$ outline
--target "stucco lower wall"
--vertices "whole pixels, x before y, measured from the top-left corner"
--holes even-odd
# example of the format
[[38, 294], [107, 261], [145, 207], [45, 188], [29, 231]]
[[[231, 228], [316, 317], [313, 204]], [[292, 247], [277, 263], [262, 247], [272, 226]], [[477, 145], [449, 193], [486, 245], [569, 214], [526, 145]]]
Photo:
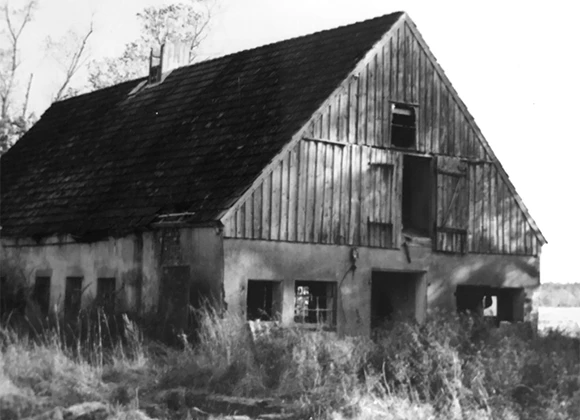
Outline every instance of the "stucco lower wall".
[[82, 307], [86, 307], [97, 294], [97, 279], [103, 277], [115, 278], [117, 294], [116, 307], [122, 311], [143, 311], [152, 310], [156, 304], [154, 297], [158, 289], [157, 265], [153, 234], [152, 232], [91, 243], [76, 243], [69, 237], [49, 237], [41, 244], [35, 244], [25, 239], [14, 240], [3, 238], [0, 256], [3, 274], [8, 277], [14, 277], [25, 280], [29, 286], [33, 286], [36, 276], [46, 276], [51, 278], [50, 308], [60, 311], [64, 305], [66, 277], [83, 277]]
[[97, 279], [103, 277], [116, 278], [116, 310], [143, 314], [156, 312], [159, 304], [163, 266], [189, 265], [191, 286], [195, 291], [217, 297], [222, 297], [223, 255], [221, 231], [213, 227], [173, 228], [169, 230], [160, 229], [92, 243], [77, 243], [68, 236], [46, 238], [41, 244], [28, 239], [18, 239], [2, 238], [0, 249], [0, 262], [3, 276], [23, 279], [29, 286], [33, 286], [37, 276], [51, 277], [50, 308], [60, 311], [64, 305], [66, 277], [81, 277], [84, 290], [82, 297], [82, 306], [86, 307], [97, 294]]
[[246, 314], [247, 280], [276, 280], [281, 282], [283, 299], [281, 315], [284, 324], [293, 323], [294, 299], [294, 281], [300, 280], [336, 281], [338, 290], [337, 325], [338, 332], [351, 335], [361, 334], [365, 335], [370, 333], [370, 318], [371, 280], [373, 271], [406, 271], [423, 274], [424, 287], [419, 292], [417, 317], [422, 320], [434, 308], [455, 309], [455, 288], [460, 284], [483, 285], [498, 287], [516, 287], [531, 291], [539, 285], [539, 259], [535, 257], [472, 254], [460, 256], [432, 252], [428, 246], [409, 246], [409, 260], [403, 250], [388, 250], [373, 248], [359, 248], [356, 269], [352, 269], [351, 250], [350, 246], [320, 245], [236, 239], [224, 239], [224, 276], [225, 300], [229, 310]]

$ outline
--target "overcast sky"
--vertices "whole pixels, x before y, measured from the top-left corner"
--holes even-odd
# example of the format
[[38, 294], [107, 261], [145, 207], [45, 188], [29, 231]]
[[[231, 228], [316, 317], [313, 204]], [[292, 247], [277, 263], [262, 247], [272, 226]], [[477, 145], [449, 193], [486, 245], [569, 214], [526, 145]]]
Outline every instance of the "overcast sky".
[[[474, 117], [549, 242], [544, 248], [541, 273], [543, 282], [563, 282], [580, 281], [575, 265], [575, 236], [580, 237], [578, 193], [580, 147], [576, 125], [580, 92], [580, 62], [577, 57], [580, 26], [576, 22], [578, 11], [574, 1], [555, 0], [550, 2], [497, 0], [479, 1], [414, 0], [398, 1], [376, 0], [217, 0], [218, 5], [211, 30], [201, 49], [202, 57], [208, 58], [401, 10], [408, 12], [454, 86]], [[144, 5], [168, 2], [160, 0], [41, 0], [35, 21], [25, 39], [25, 67], [35, 71], [33, 106], [41, 113], [48, 104], [49, 93], [55, 82], [56, 68], [43, 55], [40, 39], [48, 33], [56, 37], [72, 26], [83, 27], [94, 13], [96, 25], [92, 48], [93, 56], [120, 54], [125, 43], [136, 37], [139, 28], [134, 16]], [[18, 5], [21, 1], [11, 0], [11, 4]]]

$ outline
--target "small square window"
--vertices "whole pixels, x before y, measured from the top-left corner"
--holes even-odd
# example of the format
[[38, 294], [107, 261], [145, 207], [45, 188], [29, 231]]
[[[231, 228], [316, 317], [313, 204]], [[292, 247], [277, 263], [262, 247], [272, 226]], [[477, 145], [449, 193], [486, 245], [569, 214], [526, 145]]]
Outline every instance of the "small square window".
[[281, 309], [280, 288], [280, 282], [274, 281], [248, 280], [247, 297], [247, 320], [256, 320], [269, 321], [274, 319]]
[[322, 324], [328, 326], [336, 326], [336, 283], [332, 282], [316, 281], [295, 281], [295, 303], [294, 320], [296, 323], [309, 324]]
[[391, 104], [391, 145], [395, 147], [411, 149], [415, 149], [416, 137], [416, 115], [415, 108], [409, 105], [395, 104]]

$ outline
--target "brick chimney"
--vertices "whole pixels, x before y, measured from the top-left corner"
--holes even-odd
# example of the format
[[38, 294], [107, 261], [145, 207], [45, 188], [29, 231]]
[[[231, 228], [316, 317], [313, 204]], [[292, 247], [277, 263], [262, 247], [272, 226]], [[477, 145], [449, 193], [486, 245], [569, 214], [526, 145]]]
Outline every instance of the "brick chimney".
[[148, 83], [151, 84], [161, 82], [167, 74], [176, 68], [189, 64], [189, 47], [186, 43], [177, 41], [163, 44], [159, 47], [151, 49], [150, 58]]

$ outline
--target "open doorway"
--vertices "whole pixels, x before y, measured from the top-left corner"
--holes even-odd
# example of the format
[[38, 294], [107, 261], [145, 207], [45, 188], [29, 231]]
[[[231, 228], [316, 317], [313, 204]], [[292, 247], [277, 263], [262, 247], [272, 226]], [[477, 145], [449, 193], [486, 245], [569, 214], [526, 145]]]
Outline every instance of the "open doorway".
[[404, 155], [403, 160], [403, 181], [402, 204], [402, 214], [403, 232], [417, 236], [430, 237], [432, 226], [432, 209], [431, 205], [432, 189], [432, 176], [431, 159], [427, 158], [409, 155]]
[[424, 272], [408, 272], [376, 271], [372, 273], [371, 292], [371, 329], [376, 329], [388, 321], [413, 319], [420, 322], [424, 319], [426, 307], [426, 286], [424, 276]]

